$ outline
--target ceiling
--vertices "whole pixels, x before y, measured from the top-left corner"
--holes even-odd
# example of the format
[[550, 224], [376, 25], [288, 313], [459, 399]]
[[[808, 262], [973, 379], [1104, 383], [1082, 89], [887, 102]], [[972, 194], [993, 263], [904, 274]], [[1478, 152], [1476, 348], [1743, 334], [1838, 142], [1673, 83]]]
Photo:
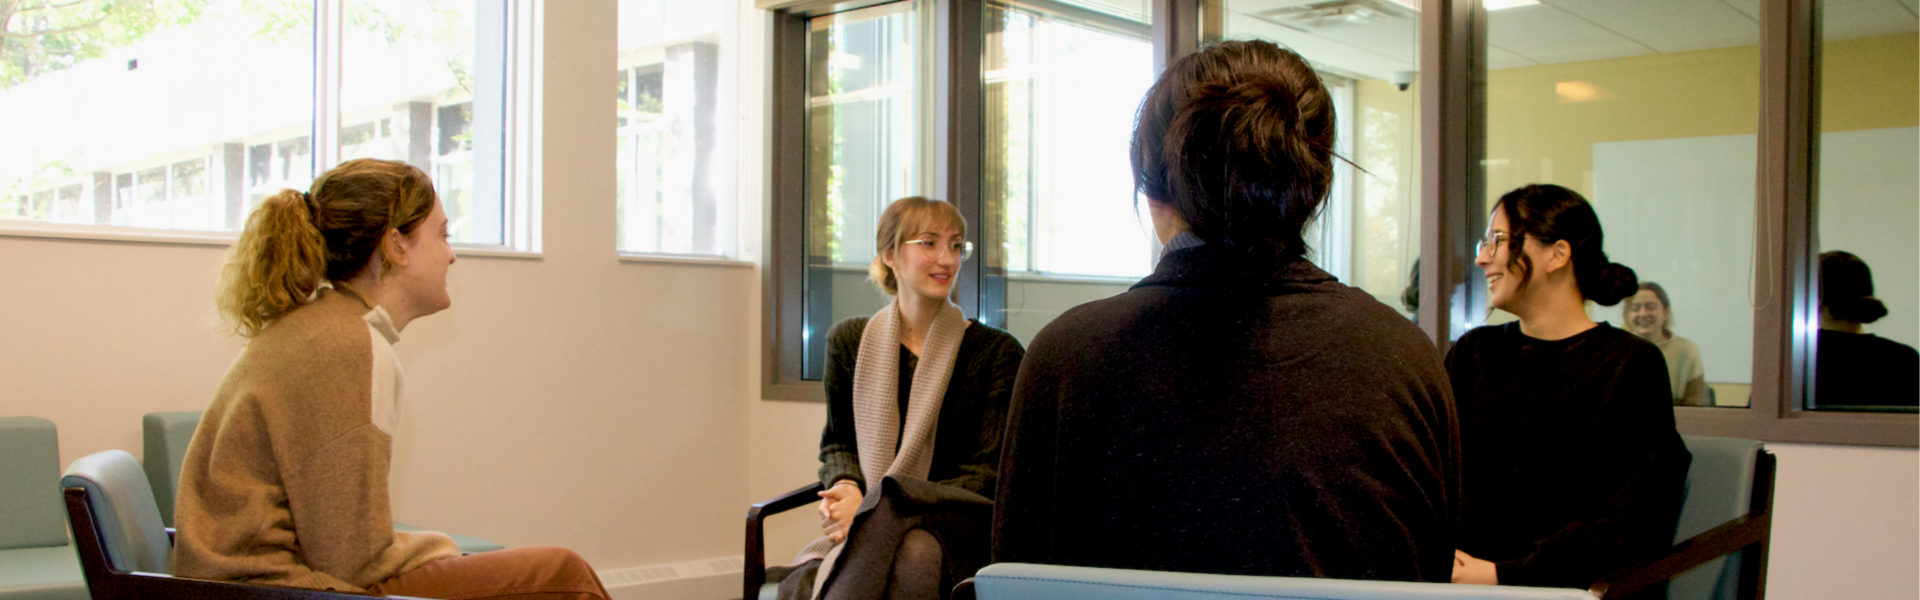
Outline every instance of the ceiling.
[[[1759, 0], [1541, 0], [1541, 4], [1489, 12], [1488, 68], [1497, 69], [1752, 45], [1759, 43]], [[1227, 37], [1232, 38], [1258, 37], [1286, 44], [1310, 60], [1345, 74], [1371, 79], [1387, 79], [1392, 72], [1417, 69], [1417, 11], [1410, 8], [1418, 0], [1334, 0], [1370, 6], [1362, 14], [1340, 18], [1299, 19], [1305, 7], [1330, 5], [1329, 0], [1227, 0]], [[1920, 28], [1920, 0], [1826, 0], [1823, 11], [1825, 39], [1846, 39], [1912, 32]]]

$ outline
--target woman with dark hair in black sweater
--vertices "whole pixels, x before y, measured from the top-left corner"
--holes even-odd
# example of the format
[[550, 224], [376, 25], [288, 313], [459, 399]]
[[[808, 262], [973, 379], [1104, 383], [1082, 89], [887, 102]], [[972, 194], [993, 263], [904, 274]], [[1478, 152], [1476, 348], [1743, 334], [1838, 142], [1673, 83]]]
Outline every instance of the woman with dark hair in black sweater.
[[995, 506], [994, 560], [1210, 573], [1445, 581], [1451, 571], [1457, 482], [1454, 411], [1438, 354], [1418, 328], [1366, 293], [1341, 284], [1306, 260], [1302, 231], [1326, 196], [1333, 174], [1334, 110], [1326, 89], [1305, 59], [1266, 41], [1233, 41], [1213, 46], [1170, 64], [1139, 110], [1132, 151], [1136, 183], [1166, 252], [1152, 274], [1121, 295], [1073, 308], [1036, 335], [1016, 378]]
[[[1670, 546], [1690, 457], [1674, 425], [1666, 364], [1658, 347], [1624, 330], [1590, 320], [1583, 307], [1588, 300], [1609, 307], [1638, 291], [1634, 271], [1606, 259], [1599, 220], [1586, 200], [1571, 190], [1553, 185], [1529, 185], [1504, 195], [1496, 205], [1476, 262], [1485, 272], [1490, 305], [1517, 315], [1520, 321], [1466, 332], [1448, 355], [1448, 368], [1459, 408], [1463, 449], [1461, 537], [1453, 578], [1454, 582], [1585, 588], [1605, 575]], [[1647, 591], [1649, 596], [1664, 597], [1663, 587]]]
[[1920, 354], [1912, 347], [1865, 332], [1864, 325], [1877, 321], [1888, 314], [1885, 304], [1875, 296], [1870, 267], [1857, 256], [1842, 250], [1821, 253], [1819, 262], [1820, 327], [1817, 333], [1814, 401], [1820, 408], [1910, 406], [1920, 405], [1920, 381], [1915, 374], [1920, 371]]

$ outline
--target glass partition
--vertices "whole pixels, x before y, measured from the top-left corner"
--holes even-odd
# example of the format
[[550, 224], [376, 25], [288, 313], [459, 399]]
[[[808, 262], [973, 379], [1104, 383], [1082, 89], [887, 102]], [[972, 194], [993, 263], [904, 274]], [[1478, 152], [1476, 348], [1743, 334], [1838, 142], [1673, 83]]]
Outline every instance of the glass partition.
[[1335, 182], [1320, 215], [1308, 232], [1309, 258], [1344, 283], [1366, 291], [1382, 303], [1413, 319], [1418, 311], [1418, 265], [1420, 229], [1418, 67], [1420, 13], [1415, 0], [1342, 0], [1310, 3], [1255, 0], [1208, 0], [1202, 7], [1205, 39], [1266, 39], [1297, 52], [1318, 70], [1334, 101], [1338, 128], [1335, 152], [1353, 163], [1336, 160]]
[[1813, 363], [1807, 371], [1811, 390], [1805, 409], [1915, 412], [1920, 369], [1920, 281], [1920, 180], [1915, 176], [1920, 160], [1920, 27], [1913, 3], [1829, 1], [1822, 6], [1817, 72], [1819, 102], [1814, 214], [1815, 286], [1820, 294], [1817, 321], [1804, 324], [1804, 330], [1813, 334]]
[[[1654, 12], [1615, 3], [1546, 3], [1489, 11], [1486, 86], [1486, 211], [1504, 193], [1531, 183], [1558, 184], [1585, 195], [1601, 218], [1608, 258], [1633, 269], [1647, 290], [1611, 308], [1588, 303], [1590, 317], [1626, 329], [1660, 345], [1668, 357], [1675, 405], [1747, 406], [1752, 380], [1754, 313], [1752, 301], [1760, 54], [1757, 4], [1676, 1]], [[1487, 323], [1511, 321], [1513, 316], [1494, 310]]]

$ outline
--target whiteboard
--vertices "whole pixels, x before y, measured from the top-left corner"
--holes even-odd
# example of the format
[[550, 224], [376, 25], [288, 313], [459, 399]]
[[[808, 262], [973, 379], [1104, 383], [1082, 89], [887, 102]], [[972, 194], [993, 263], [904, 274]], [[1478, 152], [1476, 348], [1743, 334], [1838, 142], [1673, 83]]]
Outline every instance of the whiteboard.
[[[1594, 189], [1592, 200], [1606, 235], [1605, 250], [1613, 260], [1633, 268], [1642, 280], [1660, 283], [1672, 297], [1675, 335], [1693, 340], [1701, 349], [1709, 383], [1751, 383], [1754, 277], [1761, 275], [1752, 270], [1757, 136], [1739, 135], [1597, 143], [1593, 145]], [[1869, 332], [1910, 345], [1920, 342], [1920, 151], [1920, 128], [1898, 128], [1823, 134], [1821, 144], [1819, 248], [1843, 249], [1861, 256], [1873, 269], [1877, 295], [1888, 304], [1890, 316], [1868, 327]], [[1621, 324], [1620, 307], [1596, 309], [1594, 317]]]

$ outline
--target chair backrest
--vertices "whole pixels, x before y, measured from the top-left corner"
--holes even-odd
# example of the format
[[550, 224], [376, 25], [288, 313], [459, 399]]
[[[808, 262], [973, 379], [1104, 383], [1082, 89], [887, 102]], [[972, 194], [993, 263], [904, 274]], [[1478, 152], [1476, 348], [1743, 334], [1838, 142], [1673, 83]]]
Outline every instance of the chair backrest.
[[143, 417], [143, 466], [163, 522], [168, 527], [174, 526], [174, 505], [177, 487], [186, 450], [202, 416], [200, 411], [151, 412]]
[[39, 417], [0, 417], [0, 516], [0, 550], [23, 548], [65, 546], [68, 542], [63, 508], [58, 483], [59, 464], [56, 428], [52, 422]]
[[107, 450], [80, 458], [72, 463], [60, 480], [62, 488], [84, 488], [92, 510], [92, 516], [111, 568], [120, 572], [137, 571], [168, 574], [171, 543], [163, 526], [149, 485], [138, 461], [122, 450]]
[[[1750, 512], [1757, 505], [1753, 495], [1763, 447], [1758, 440], [1697, 436], [1682, 436], [1693, 458], [1685, 488], [1685, 497], [1676, 530], [1675, 543], [1681, 542]], [[1727, 600], [1736, 596], [1743, 558], [1746, 552], [1742, 551], [1714, 560], [1674, 578], [1669, 586], [1668, 595], [1671, 600]], [[1761, 498], [1761, 505], [1770, 505], [1770, 498]]]
[[1258, 598], [1283, 598], [1297, 600], [1595, 600], [1586, 590], [1505, 586], [1458, 585], [1447, 583], [1422, 583], [1200, 574], [1011, 563], [997, 563], [982, 569], [974, 578], [974, 596], [979, 600], [1243, 600]]

